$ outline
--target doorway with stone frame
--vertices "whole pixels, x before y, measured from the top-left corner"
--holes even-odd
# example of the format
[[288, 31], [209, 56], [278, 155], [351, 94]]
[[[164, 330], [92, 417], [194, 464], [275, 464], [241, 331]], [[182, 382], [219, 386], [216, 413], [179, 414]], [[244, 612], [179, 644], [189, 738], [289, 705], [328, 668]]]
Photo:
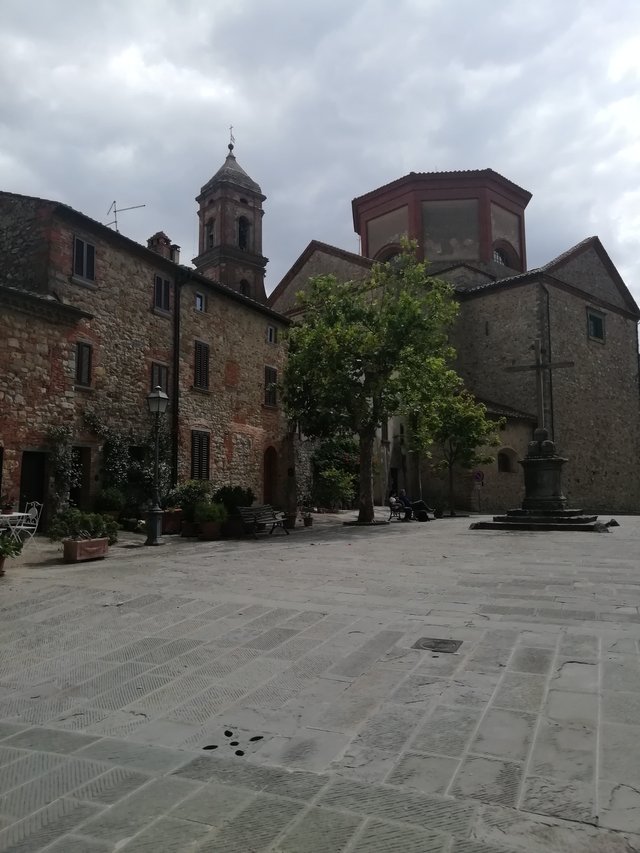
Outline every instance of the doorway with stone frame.
[[263, 460], [263, 503], [271, 505], [277, 503], [278, 489], [278, 454], [274, 447], [270, 446], [265, 450]]

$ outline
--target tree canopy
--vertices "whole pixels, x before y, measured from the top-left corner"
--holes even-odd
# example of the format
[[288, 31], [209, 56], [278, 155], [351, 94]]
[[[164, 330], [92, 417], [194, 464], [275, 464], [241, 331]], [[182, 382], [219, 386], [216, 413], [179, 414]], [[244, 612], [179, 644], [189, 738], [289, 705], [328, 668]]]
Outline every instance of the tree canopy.
[[427, 424], [428, 441], [433, 443], [438, 447], [442, 457], [440, 465], [448, 471], [449, 489], [449, 508], [452, 516], [454, 512], [454, 484], [453, 469], [456, 464], [468, 469], [476, 465], [487, 464], [493, 461], [493, 457], [487, 453], [487, 448], [499, 445], [497, 431], [504, 423], [504, 419], [494, 420], [486, 417], [486, 407], [477, 401], [468, 391], [463, 390], [456, 394], [442, 397], [435, 408], [433, 419]]
[[309, 437], [323, 438], [341, 434], [357, 434], [359, 442], [360, 467], [359, 482], [359, 521], [373, 521], [372, 461], [376, 430], [392, 416], [432, 410], [440, 399], [451, 394], [461, 381], [448, 365], [454, 353], [448, 344], [448, 333], [458, 311], [451, 285], [428, 275], [426, 264], [417, 260], [414, 245], [406, 243], [401, 254], [384, 263], [376, 263], [365, 280], [341, 282], [331, 275], [312, 278], [308, 293], [297, 294], [304, 319], [291, 328], [289, 334], [289, 355], [283, 379], [283, 395], [288, 414]]

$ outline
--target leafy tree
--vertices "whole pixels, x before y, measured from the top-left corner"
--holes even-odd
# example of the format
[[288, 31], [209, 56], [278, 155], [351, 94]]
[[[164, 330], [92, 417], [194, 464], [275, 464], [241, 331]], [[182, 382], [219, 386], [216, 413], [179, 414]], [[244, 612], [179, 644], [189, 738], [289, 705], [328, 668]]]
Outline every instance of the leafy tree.
[[316, 503], [322, 506], [337, 506], [341, 503], [352, 503], [357, 489], [359, 474], [359, 445], [352, 435], [333, 437], [323, 441], [312, 455], [313, 483], [312, 493], [304, 498], [303, 503]]
[[405, 243], [402, 254], [383, 264], [375, 264], [365, 281], [340, 282], [333, 276], [320, 276], [311, 280], [310, 292], [297, 295], [304, 313], [302, 321], [289, 331], [289, 356], [283, 379], [283, 395], [288, 414], [309, 437], [324, 438], [342, 435], [356, 435], [359, 443], [359, 521], [368, 522], [374, 518], [372, 478], [373, 450], [376, 431], [390, 416], [431, 409], [442, 393], [450, 393], [460, 380], [446, 365], [453, 353], [447, 342], [447, 333], [458, 311], [450, 285], [428, 276], [426, 266], [416, 259], [414, 244]]
[[440, 467], [448, 471], [448, 482], [450, 514], [455, 516], [454, 505], [454, 465], [469, 469], [477, 465], [487, 464], [493, 461], [493, 457], [485, 452], [485, 448], [498, 446], [499, 439], [495, 431], [505, 424], [504, 418], [497, 421], [486, 418], [486, 407], [480, 403], [465, 389], [457, 394], [441, 398], [434, 413], [435, 417], [428, 425], [429, 438], [438, 446], [442, 456]]

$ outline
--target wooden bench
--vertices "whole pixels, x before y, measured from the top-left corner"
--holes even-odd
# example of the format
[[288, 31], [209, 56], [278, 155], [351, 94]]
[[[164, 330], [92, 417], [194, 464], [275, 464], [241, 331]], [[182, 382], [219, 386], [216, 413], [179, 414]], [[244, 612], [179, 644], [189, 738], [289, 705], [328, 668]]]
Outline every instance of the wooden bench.
[[257, 534], [261, 528], [265, 528], [270, 525], [269, 535], [271, 535], [276, 527], [280, 527], [289, 536], [289, 531], [284, 525], [284, 513], [276, 512], [271, 505], [261, 505], [263, 506], [237, 507], [243, 523], [248, 532], [252, 533], [253, 537], [257, 539]]

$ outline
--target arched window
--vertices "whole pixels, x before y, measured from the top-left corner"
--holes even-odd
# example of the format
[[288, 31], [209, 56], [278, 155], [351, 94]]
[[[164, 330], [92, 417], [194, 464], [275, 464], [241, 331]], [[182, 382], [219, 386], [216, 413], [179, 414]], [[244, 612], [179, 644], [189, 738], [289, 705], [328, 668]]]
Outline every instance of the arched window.
[[498, 239], [493, 242], [492, 258], [493, 262], [502, 266], [517, 270], [521, 269], [521, 262], [518, 253], [511, 243], [503, 239]]
[[502, 473], [514, 473], [517, 471], [516, 466], [516, 455], [514, 451], [508, 448], [502, 448], [497, 455], [497, 459], [498, 471]]
[[205, 250], [208, 249], [213, 248], [214, 244], [214, 237], [215, 219], [210, 219], [206, 222], [205, 229]]
[[401, 247], [397, 244], [390, 244], [379, 250], [373, 258], [380, 263], [384, 263], [389, 261], [400, 255], [402, 251]]
[[244, 296], [251, 296], [250, 289], [250, 284], [246, 279], [242, 279], [239, 284], [239, 292]]
[[245, 251], [249, 249], [250, 227], [250, 222], [246, 217], [242, 216], [238, 219], [238, 245], [240, 249]]

